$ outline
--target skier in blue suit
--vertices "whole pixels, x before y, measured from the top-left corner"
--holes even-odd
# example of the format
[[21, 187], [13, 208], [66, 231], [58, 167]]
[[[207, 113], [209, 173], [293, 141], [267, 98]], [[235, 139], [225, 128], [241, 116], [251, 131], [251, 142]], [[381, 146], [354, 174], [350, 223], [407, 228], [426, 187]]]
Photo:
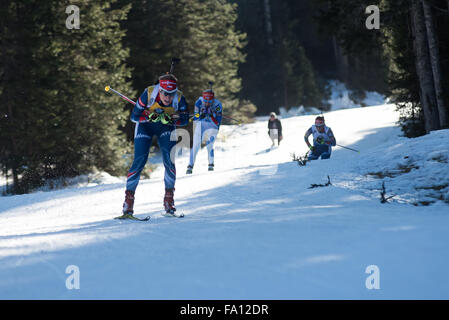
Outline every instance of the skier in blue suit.
[[[321, 155], [321, 159], [329, 159], [331, 155], [332, 147], [336, 145], [336, 140], [331, 128], [325, 125], [324, 117], [318, 116], [315, 120], [315, 124], [310, 127], [306, 132], [304, 138], [307, 145], [311, 151], [308, 157], [309, 160], [317, 160]], [[308, 139], [310, 135], [313, 135], [313, 147], [310, 143]]]
[[141, 173], [148, 159], [153, 136], [157, 137], [162, 154], [165, 171], [164, 181], [165, 187], [165, 194], [163, 204], [166, 211], [173, 213], [176, 209], [174, 205], [174, 195], [176, 175], [175, 161], [171, 159], [171, 150], [176, 145], [177, 141], [171, 138], [173, 132], [177, 126], [184, 126], [188, 124], [189, 117], [187, 104], [184, 97], [177, 87], [177, 78], [171, 74], [166, 74], [159, 77], [158, 84], [146, 88], [136, 103], [131, 116], [131, 120], [136, 123], [134, 141], [134, 158], [133, 163], [128, 172], [126, 185], [125, 198], [123, 206], [123, 214], [133, 214], [134, 197], [135, 191], [139, 182]]

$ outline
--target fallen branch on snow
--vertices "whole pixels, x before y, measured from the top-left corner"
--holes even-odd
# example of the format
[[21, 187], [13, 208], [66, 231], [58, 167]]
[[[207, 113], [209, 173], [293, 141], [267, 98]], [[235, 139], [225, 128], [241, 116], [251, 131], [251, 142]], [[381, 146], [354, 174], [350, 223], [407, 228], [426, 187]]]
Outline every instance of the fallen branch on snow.
[[313, 184], [308, 188], [310, 189], [320, 187], [326, 187], [332, 185], [331, 180], [330, 182], [330, 178], [331, 177], [327, 176], [328, 178], [328, 182], [325, 184]]
[[292, 161], [296, 161], [297, 162], [299, 166], [305, 166], [308, 161], [308, 156], [309, 152], [307, 152], [304, 156], [300, 157], [302, 156], [297, 157], [295, 153], [291, 153], [292, 159]]
[[386, 192], [385, 183], [383, 180], [382, 185], [382, 187], [380, 195], [381, 195], [381, 199], [380, 202], [383, 203], [387, 203], [389, 199], [390, 199], [396, 196], [397, 195], [391, 195], [393, 196], [386, 197]]

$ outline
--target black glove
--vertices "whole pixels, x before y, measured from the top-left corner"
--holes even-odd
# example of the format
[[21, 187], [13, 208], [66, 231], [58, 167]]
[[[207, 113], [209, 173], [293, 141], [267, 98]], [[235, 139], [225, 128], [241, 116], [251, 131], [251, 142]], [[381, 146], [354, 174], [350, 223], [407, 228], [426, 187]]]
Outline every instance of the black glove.
[[309, 148], [312, 152], [312, 154], [315, 150], [315, 147], [313, 146], [309, 146]]

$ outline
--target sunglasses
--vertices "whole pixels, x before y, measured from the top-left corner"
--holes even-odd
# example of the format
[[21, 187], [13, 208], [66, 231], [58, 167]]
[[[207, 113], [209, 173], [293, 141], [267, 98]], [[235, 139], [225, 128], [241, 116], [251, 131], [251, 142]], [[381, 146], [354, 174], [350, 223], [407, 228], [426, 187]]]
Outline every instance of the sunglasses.
[[171, 93], [166, 92], [162, 90], [160, 90], [160, 94], [161, 93], [166, 97], [173, 97], [176, 93], [176, 91]]

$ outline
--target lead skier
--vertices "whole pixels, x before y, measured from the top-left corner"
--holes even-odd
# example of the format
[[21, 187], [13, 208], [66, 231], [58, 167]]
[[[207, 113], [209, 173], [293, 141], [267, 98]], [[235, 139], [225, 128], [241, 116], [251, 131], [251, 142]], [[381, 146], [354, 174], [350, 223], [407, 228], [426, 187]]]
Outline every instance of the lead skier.
[[153, 136], [156, 136], [162, 153], [163, 162], [165, 169], [164, 183], [165, 185], [165, 193], [163, 204], [166, 213], [174, 214], [176, 210], [174, 203], [174, 195], [176, 175], [176, 171], [175, 164], [170, 157], [171, 151], [177, 142], [171, 139], [172, 132], [175, 130], [176, 126], [184, 126], [188, 124], [189, 119], [187, 103], [181, 91], [178, 90], [178, 79], [172, 74], [168, 73], [159, 77], [158, 83], [145, 89], [136, 103], [131, 116], [131, 120], [136, 123], [134, 141], [134, 158], [133, 163], [128, 173], [126, 185], [125, 198], [122, 211], [124, 215], [132, 215], [135, 197], [135, 191], [139, 182], [141, 173], [147, 161], [152, 141]]

